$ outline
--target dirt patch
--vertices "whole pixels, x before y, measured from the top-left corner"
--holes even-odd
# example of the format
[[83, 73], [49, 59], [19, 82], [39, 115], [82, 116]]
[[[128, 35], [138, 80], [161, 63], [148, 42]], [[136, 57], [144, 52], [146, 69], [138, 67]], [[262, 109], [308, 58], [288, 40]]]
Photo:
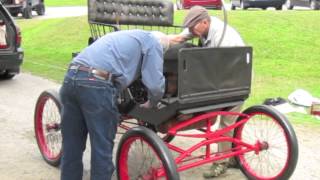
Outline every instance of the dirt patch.
[[[43, 90], [52, 88], [57, 90], [59, 85], [45, 79], [22, 73], [10, 81], [0, 81], [0, 97], [1, 101], [0, 106], [0, 142], [1, 146], [0, 151], [0, 179], [13, 180], [55, 180], [60, 179], [59, 169], [47, 165], [42, 158], [37, 146], [34, 136], [33, 116], [35, 103], [39, 95]], [[291, 179], [296, 180], [306, 179], [307, 180], [313, 180], [320, 179], [320, 172], [318, 169], [320, 166], [320, 157], [318, 154], [318, 147], [320, 147], [319, 129], [310, 126], [300, 125], [293, 125], [299, 141], [299, 158], [297, 167]], [[182, 180], [187, 180], [202, 179], [202, 172], [208, 166], [204, 166], [186, 171], [180, 174]], [[229, 169], [226, 173], [215, 179], [246, 179], [238, 169]], [[85, 168], [84, 175], [85, 180], [89, 179], [90, 160], [88, 151], [86, 151], [84, 159]]]

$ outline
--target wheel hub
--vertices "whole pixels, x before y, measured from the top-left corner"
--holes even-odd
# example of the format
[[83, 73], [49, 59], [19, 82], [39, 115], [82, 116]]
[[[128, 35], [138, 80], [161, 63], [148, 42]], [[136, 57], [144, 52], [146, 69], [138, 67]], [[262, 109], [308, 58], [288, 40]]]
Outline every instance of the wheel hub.
[[269, 148], [269, 144], [268, 143], [264, 141], [265, 142], [260, 143], [260, 149], [263, 150], [267, 150]]
[[55, 124], [46, 124], [46, 128], [47, 132], [52, 131], [50, 130], [58, 131], [60, 129], [60, 125], [57, 123], [53, 123]]

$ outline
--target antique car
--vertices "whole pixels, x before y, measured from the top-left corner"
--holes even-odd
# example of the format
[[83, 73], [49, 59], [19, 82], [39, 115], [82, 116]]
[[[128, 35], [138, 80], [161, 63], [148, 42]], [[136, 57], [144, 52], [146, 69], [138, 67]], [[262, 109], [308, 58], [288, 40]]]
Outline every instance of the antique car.
[[[298, 146], [296, 136], [292, 127], [286, 117], [273, 108], [263, 105], [252, 106], [241, 112], [234, 112], [228, 111], [233, 107], [243, 103], [249, 96], [251, 90], [252, 68], [252, 47], [222, 47], [210, 48], [197, 46], [197, 43], [188, 42], [172, 47], [164, 56], [164, 64], [163, 73], [167, 80], [166, 92], [156, 108], [148, 109], [143, 108], [139, 105], [147, 101], [147, 91], [139, 77], [126, 89], [121, 92], [118, 97], [118, 107], [121, 117], [118, 127], [118, 134], [122, 136], [117, 147], [115, 161], [118, 179], [124, 180], [135, 179], [158, 179], [177, 180], [181, 178], [179, 172], [205, 164], [226, 158], [234, 157], [242, 171], [248, 179], [288, 179], [294, 171], [297, 163], [298, 155]], [[90, 0], [88, 6], [88, 17], [91, 35], [89, 42], [91, 43], [107, 33], [129, 29], [159, 30], [166, 33], [177, 33], [181, 31], [181, 27], [173, 25], [173, 2], [158, 0], [119, 1], [99, 0]], [[40, 95], [37, 101], [34, 114], [35, 134], [40, 151], [45, 161], [51, 165], [58, 166], [63, 152], [60, 120], [61, 103], [57, 90], [45, 90]], [[237, 118], [235, 123], [222, 129], [213, 129], [216, 117], [232, 116]], [[228, 151], [220, 152], [211, 146], [220, 142], [230, 142], [234, 145]], [[188, 143], [188, 148], [173, 140], [177, 137], [185, 138]], [[234, 137], [224, 136], [225, 132], [234, 131]]]

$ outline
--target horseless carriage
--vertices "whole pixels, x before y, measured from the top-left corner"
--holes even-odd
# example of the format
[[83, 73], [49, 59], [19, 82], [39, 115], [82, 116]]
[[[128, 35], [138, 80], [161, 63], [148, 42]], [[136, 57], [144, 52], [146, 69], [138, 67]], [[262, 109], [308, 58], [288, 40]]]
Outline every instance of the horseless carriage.
[[[119, 95], [119, 110], [121, 117], [119, 124], [118, 133], [123, 133], [118, 146], [115, 160], [118, 178], [123, 180], [132, 179], [179, 179], [179, 172], [208, 163], [231, 157], [235, 157], [241, 171], [250, 179], [288, 179], [294, 171], [297, 163], [298, 155], [298, 145], [295, 133], [285, 116], [270, 107], [262, 105], [251, 106], [242, 112], [229, 112], [231, 108], [241, 104], [248, 98], [250, 92], [252, 71], [252, 47], [214, 48], [199, 48], [190, 42], [172, 47], [164, 56], [164, 74], [166, 78], [166, 93], [157, 109], [142, 109], [139, 105], [147, 100], [147, 92], [139, 79]], [[90, 33], [89, 44], [106, 33], [126, 29], [135, 29], [156, 30], [168, 33], [177, 33], [181, 31], [181, 27], [173, 26], [173, 6], [171, 2], [156, 0], [151, 1], [143, 0], [88, 0]], [[35, 132], [40, 151], [45, 161], [54, 166], [58, 166], [63, 152], [60, 125], [60, 113], [61, 105], [57, 91], [53, 90], [46, 90], [39, 96], [35, 110]], [[223, 116], [231, 116], [237, 118], [235, 123], [222, 129], [213, 128], [213, 124]], [[222, 152], [217, 152], [213, 146], [220, 142], [229, 142], [233, 144], [229, 150]], [[189, 142], [189, 147], [181, 147], [173, 139], [177, 137], [184, 138]], [[224, 134], [234, 130], [234, 137], [229, 137]], [[195, 143], [189, 139], [197, 139]]]

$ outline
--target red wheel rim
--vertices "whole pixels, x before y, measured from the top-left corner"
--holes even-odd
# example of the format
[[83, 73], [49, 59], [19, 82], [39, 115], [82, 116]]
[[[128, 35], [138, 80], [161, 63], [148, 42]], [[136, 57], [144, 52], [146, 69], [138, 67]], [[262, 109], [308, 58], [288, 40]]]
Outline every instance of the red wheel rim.
[[60, 115], [59, 110], [54, 100], [47, 96], [45, 96], [38, 101], [36, 114], [35, 117], [36, 118], [35, 125], [36, 138], [41, 152], [43, 156], [47, 159], [51, 161], [57, 160], [61, 157], [62, 153], [61, 151], [62, 147], [62, 137], [60, 127]]
[[[119, 170], [119, 179], [124, 180], [131, 180], [129, 179], [135, 180], [139, 179], [140, 180], [157, 180], [168, 179], [164, 171], [163, 165], [158, 155], [153, 147], [146, 141], [141, 137], [135, 136], [127, 139], [122, 146], [120, 154], [118, 172]], [[139, 174], [134, 173], [132, 169], [139, 171]], [[148, 157], [141, 158], [144, 154]], [[161, 176], [161, 172], [164, 172], [164, 176]], [[137, 147], [141, 148], [143, 149], [136, 150]], [[155, 163], [155, 160], [160, 161]], [[127, 167], [130, 166], [130, 169]]]
[[259, 143], [263, 147], [261, 151], [256, 155], [254, 151], [240, 155], [239, 154], [239, 159], [243, 167], [246, 171], [257, 179], [266, 180], [277, 179], [282, 176], [289, 164], [290, 153], [289, 139], [281, 126], [275, 119], [268, 115], [263, 113], [255, 113], [251, 115], [250, 120], [239, 129], [239, 133], [237, 134], [237, 138], [245, 142], [250, 144], [254, 144]]

